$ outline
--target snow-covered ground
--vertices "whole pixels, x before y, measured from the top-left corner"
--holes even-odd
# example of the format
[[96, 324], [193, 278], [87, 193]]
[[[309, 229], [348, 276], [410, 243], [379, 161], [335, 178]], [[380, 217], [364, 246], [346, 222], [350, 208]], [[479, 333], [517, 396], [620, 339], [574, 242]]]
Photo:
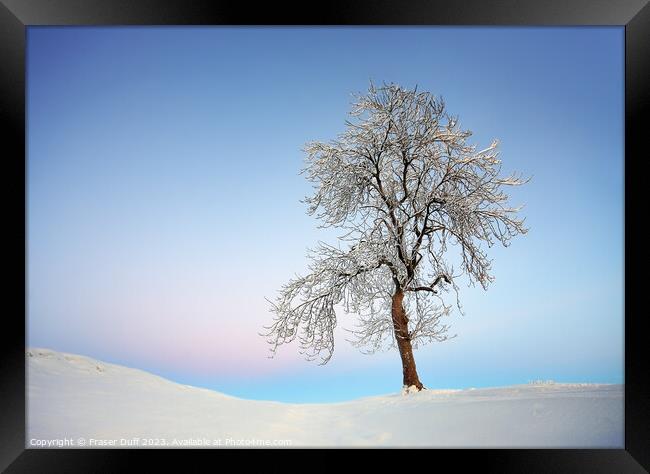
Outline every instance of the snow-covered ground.
[[410, 395], [394, 394], [331, 404], [291, 404], [240, 399], [209, 390], [178, 384], [142, 371], [97, 361], [86, 357], [40, 349], [31, 349], [27, 351], [28, 371], [28, 447], [107, 447], [164, 446], [169, 447], [196, 446], [417, 446], [440, 447], [573, 447], [622, 448], [623, 442], [623, 385], [565, 384], [522, 385], [498, 388], [463, 390], [428, 390]]

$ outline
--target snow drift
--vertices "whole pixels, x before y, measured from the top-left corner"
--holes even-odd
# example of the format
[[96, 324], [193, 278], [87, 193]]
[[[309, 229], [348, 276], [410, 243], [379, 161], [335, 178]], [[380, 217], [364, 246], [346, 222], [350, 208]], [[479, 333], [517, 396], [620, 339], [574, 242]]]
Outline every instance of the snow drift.
[[240, 399], [209, 390], [178, 384], [142, 371], [97, 361], [87, 357], [39, 349], [27, 350], [28, 389], [27, 448], [48, 447], [153, 447], [314, 446], [489, 447], [563, 447], [622, 448], [624, 444], [623, 415], [623, 385], [569, 384], [524, 385], [498, 388], [461, 390], [429, 390], [409, 395], [395, 394], [329, 404], [291, 404]]

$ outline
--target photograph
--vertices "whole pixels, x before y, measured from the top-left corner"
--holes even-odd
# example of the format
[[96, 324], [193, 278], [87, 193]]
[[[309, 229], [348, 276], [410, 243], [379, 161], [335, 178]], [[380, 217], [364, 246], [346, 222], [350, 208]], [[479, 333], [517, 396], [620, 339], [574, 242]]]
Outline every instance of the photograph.
[[25, 395], [25, 449], [310, 448], [537, 448], [625, 449], [625, 178], [626, 26], [126, 26], [33, 25], [25, 30]]

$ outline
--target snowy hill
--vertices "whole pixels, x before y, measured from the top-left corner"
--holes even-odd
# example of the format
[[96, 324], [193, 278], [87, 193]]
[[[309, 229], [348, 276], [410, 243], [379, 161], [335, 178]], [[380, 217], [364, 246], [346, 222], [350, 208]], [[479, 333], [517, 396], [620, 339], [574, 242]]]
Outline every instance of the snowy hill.
[[[178, 384], [142, 371], [105, 363], [81, 356], [40, 349], [27, 350], [28, 373], [28, 447], [47, 446], [47, 440], [69, 440], [55, 442], [62, 446], [110, 447], [149, 446], [260, 446], [264, 445], [317, 446], [419, 446], [442, 447], [623, 447], [623, 385], [565, 384], [524, 385], [498, 388], [467, 390], [429, 390], [410, 395], [394, 394], [331, 404], [290, 404], [239, 399], [209, 390]], [[54, 441], [49, 441], [49, 447], [57, 447]]]

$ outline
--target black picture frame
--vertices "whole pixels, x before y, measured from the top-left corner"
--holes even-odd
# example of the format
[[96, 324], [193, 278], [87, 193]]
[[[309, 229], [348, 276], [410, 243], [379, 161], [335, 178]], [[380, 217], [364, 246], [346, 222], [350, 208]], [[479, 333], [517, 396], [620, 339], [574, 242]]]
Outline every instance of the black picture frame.
[[[6, 152], [2, 158], [4, 202], [11, 202], [15, 211], [7, 225], [10, 246], [4, 252], [15, 257], [15, 268], [4, 288], [26, 316], [25, 192], [25, 65], [26, 27], [38, 25], [503, 25], [536, 26], [619, 25], [625, 28], [625, 249], [631, 248], [633, 236], [628, 210], [638, 201], [630, 197], [640, 188], [643, 132], [642, 119], [650, 103], [650, 7], [647, 0], [492, 0], [466, 0], [462, 1], [414, 0], [403, 2], [383, 0], [329, 1], [316, 4], [305, 2], [285, 5], [269, 2], [253, 5], [244, 2], [197, 0], [0, 0], [0, 114], [4, 120], [2, 140]], [[555, 449], [437, 450], [433, 456], [424, 454], [421, 467], [442, 466], [441, 461], [452, 461], [455, 470], [462, 469], [469, 463], [494, 472], [575, 472], [604, 473], [644, 472], [650, 467], [648, 380], [648, 352], [642, 327], [642, 314], [632, 311], [641, 295], [640, 281], [632, 276], [632, 258], [625, 252], [625, 449], [593, 450]], [[10, 472], [118, 472], [129, 469], [134, 460], [154, 455], [167, 464], [172, 451], [130, 450], [25, 449], [25, 321], [17, 310], [4, 315], [3, 333], [9, 337], [4, 342], [0, 370], [0, 468]], [[252, 450], [177, 450], [174, 455], [192, 456], [192, 464], [208, 456], [249, 456]], [[254, 450], [257, 455], [268, 460], [284, 450]], [[387, 450], [372, 450], [374, 458], [386, 460]], [[20, 247], [25, 257], [20, 261]]]

